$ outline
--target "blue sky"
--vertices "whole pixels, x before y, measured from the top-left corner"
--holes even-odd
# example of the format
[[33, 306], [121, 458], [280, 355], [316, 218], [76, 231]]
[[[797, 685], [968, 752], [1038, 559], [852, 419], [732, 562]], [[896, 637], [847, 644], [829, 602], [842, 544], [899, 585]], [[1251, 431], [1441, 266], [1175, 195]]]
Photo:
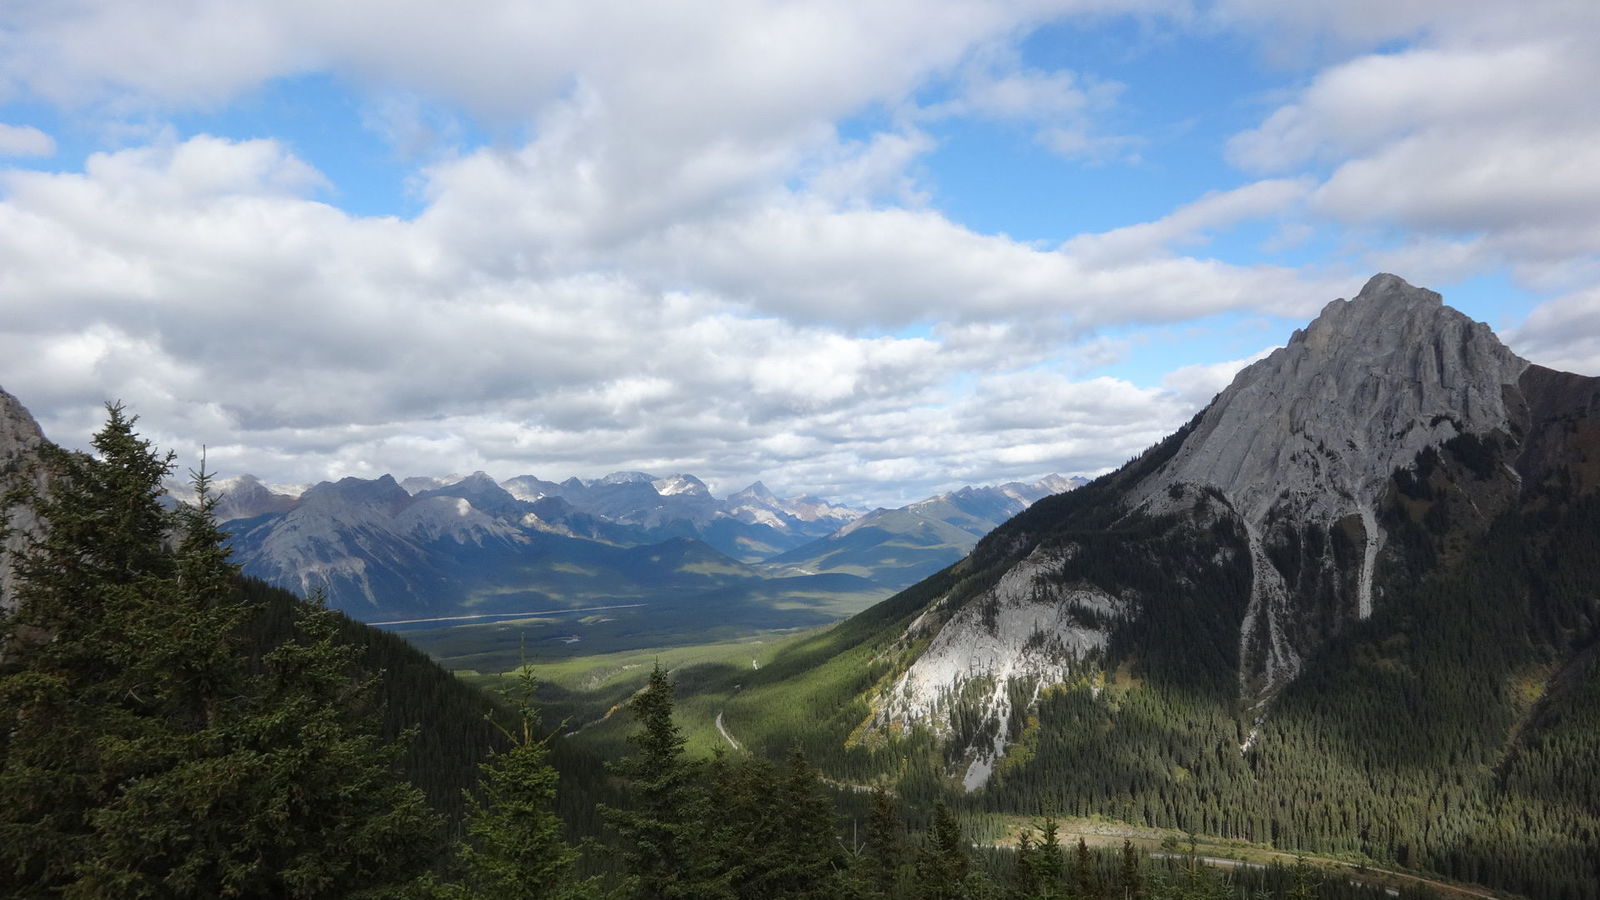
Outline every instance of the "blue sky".
[[356, 473], [596, 476], [618, 469], [697, 473], [723, 494], [759, 478], [778, 489], [891, 505], [964, 483], [1105, 471], [1190, 417], [1236, 370], [1380, 270], [1438, 290], [1533, 361], [1592, 374], [1600, 371], [1600, 79], [1600, 13], [1588, 2], [1377, 2], [1285, 4], [1254, 0], [755, 2], [480, 4], [362, 0], [339, 3], [90, 0], [0, 7], [0, 386], [20, 397], [57, 441], [82, 444], [107, 398], [129, 402], [154, 438], [191, 460], [205, 443], [214, 467], [292, 484]]

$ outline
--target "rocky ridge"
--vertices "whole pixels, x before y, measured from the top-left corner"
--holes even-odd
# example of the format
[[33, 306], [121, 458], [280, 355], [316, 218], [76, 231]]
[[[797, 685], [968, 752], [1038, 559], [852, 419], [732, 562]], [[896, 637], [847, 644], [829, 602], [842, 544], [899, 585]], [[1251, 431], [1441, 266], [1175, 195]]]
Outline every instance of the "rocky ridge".
[[1294, 332], [1287, 345], [1241, 371], [1207, 409], [1174, 458], [1135, 488], [1134, 503], [1156, 514], [1171, 512], [1176, 505], [1172, 485], [1218, 490], [1242, 521], [1248, 536], [1253, 585], [1241, 641], [1242, 687], [1266, 697], [1299, 671], [1307, 647], [1296, 645], [1285, 623], [1294, 616], [1292, 587], [1268, 559], [1267, 548], [1312, 525], [1329, 532], [1343, 524], [1360, 538], [1361, 561], [1351, 597], [1347, 578], [1338, 579], [1337, 612], [1363, 619], [1371, 615], [1375, 566], [1386, 539], [1375, 515], [1395, 470], [1410, 465], [1424, 448], [1440, 446], [1459, 435], [1510, 432], [1508, 398], [1529, 364], [1506, 348], [1487, 326], [1443, 305], [1440, 294], [1410, 285], [1392, 274], [1374, 276], [1353, 300], [1333, 300], [1306, 329]]
[[[27, 464], [45, 442], [44, 435], [30, 413], [14, 396], [0, 388], [0, 493], [18, 485], [21, 478], [41, 479], [40, 475], [27, 473]], [[5, 511], [11, 532], [0, 546], [0, 609], [10, 608], [13, 583], [10, 558], [26, 541], [26, 536], [38, 526], [29, 510], [18, 508]], [[35, 483], [43, 487], [42, 479]]]
[[[1110, 546], [1056, 531], [1045, 503], [992, 534], [962, 566], [976, 587], [953, 589], [911, 622], [896, 647], [924, 649], [874, 698], [869, 728], [884, 732], [921, 722], [957, 741], [966, 741], [964, 780], [970, 790], [983, 784], [1016, 733], [1015, 715], [1051, 686], [1098, 676], [1106, 647], [1161, 605], [1211, 603], [1236, 620], [1236, 647], [1223, 653], [1236, 666], [1239, 698], [1256, 722], [1322, 643], [1384, 602], [1385, 572], [1403, 569], [1402, 551], [1388, 542], [1381, 522], [1396, 511], [1396, 474], [1417, 471], [1431, 454], [1512, 446], [1528, 427], [1529, 400], [1520, 386], [1530, 365], [1505, 348], [1487, 326], [1443, 305], [1440, 295], [1379, 274], [1354, 299], [1333, 301], [1284, 347], [1243, 370], [1188, 426], [1140, 458], [1091, 486], [1092, 506], [1061, 515], [1142, 536]], [[1483, 526], [1515, 497], [1522, 475], [1508, 465], [1486, 466], [1462, 502]], [[1201, 597], [1195, 583], [1208, 578], [1223, 586], [1240, 582], [1239, 596]], [[1109, 554], [1135, 559], [1138, 576], [1107, 577]], [[955, 733], [953, 710], [987, 723], [975, 733]], [[1201, 561], [1175, 558], [1173, 547], [1212, 547]], [[1159, 573], [1161, 588], [1152, 591], [1145, 573]]]

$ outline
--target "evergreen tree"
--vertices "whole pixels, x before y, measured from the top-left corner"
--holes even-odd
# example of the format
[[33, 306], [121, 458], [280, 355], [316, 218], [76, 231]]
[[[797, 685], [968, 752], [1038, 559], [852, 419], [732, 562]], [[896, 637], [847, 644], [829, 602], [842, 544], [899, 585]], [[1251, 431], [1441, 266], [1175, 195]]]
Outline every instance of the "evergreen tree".
[[697, 855], [694, 838], [694, 820], [689, 811], [693, 801], [690, 769], [682, 757], [685, 740], [673, 720], [673, 685], [657, 663], [646, 686], [630, 700], [629, 707], [641, 728], [628, 737], [635, 751], [612, 768], [614, 773], [628, 780], [631, 803], [627, 809], [605, 809], [607, 821], [623, 840], [622, 859], [628, 879], [626, 894], [648, 900], [697, 897], [695, 873], [705, 867], [706, 860]]
[[126, 637], [139, 627], [138, 611], [160, 607], [152, 595], [172, 578], [174, 563], [163, 544], [173, 518], [157, 504], [162, 479], [172, 470], [171, 455], [160, 456], [136, 435], [121, 406], [111, 405], [107, 424], [92, 440], [100, 459], [44, 445], [39, 462], [52, 489], [44, 496], [30, 477], [3, 505], [29, 505], [42, 521], [42, 534], [32, 537], [15, 559], [16, 605], [0, 638], [0, 842], [0, 869], [21, 893], [43, 893], [68, 884], [92, 849], [90, 812], [136, 771], [118, 771], [118, 747], [150, 735], [152, 694], [126, 666], [138, 656]]
[[857, 893], [865, 897], [884, 898], [896, 896], [899, 889], [902, 866], [906, 858], [905, 829], [892, 796], [886, 789], [880, 786], [873, 791], [869, 808], [865, 843], [855, 861]]
[[719, 748], [703, 771], [704, 784], [715, 802], [696, 801], [693, 806], [700, 820], [697, 832], [705, 840], [705, 869], [700, 888], [706, 898], [758, 898], [768, 895], [770, 873], [780, 865], [786, 814], [772, 802], [779, 792], [778, 780], [771, 763], [755, 757], [731, 758]]
[[395, 750], [376, 740], [368, 685], [352, 677], [352, 650], [335, 642], [336, 617], [324, 609], [303, 609], [298, 636], [255, 660], [242, 651], [241, 631], [254, 610], [239, 600], [236, 577], [214, 522], [208, 474], [195, 472], [198, 506], [174, 514], [158, 503], [171, 462], [133, 432], [134, 421], [112, 404], [106, 426], [93, 440], [98, 457], [46, 449], [50, 494], [27, 496], [44, 525], [19, 560], [18, 610], [6, 621], [4, 670], [0, 674], [0, 864], [21, 895], [303, 898], [371, 894], [409, 882], [432, 859], [436, 821], [417, 792], [394, 772]]
[[1122, 848], [1119, 884], [1121, 900], [1141, 900], [1145, 897], [1143, 879], [1141, 873], [1140, 856], [1129, 840], [1125, 839]]
[[515, 703], [520, 719], [516, 730], [506, 732], [511, 748], [494, 754], [481, 765], [480, 796], [468, 795], [467, 838], [458, 848], [457, 860], [462, 872], [461, 881], [442, 892], [452, 900], [547, 900], [582, 896], [582, 888], [574, 883], [572, 869], [577, 853], [563, 841], [564, 826], [552, 810], [558, 776], [547, 760], [547, 739], [537, 737], [537, 712], [531, 703], [536, 688], [531, 673], [524, 667]]
[[1314, 868], [1301, 856], [1297, 856], [1295, 864], [1291, 870], [1292, 885], [1287, 896], [1289, 900], [1314, 900], [1318, 895], [1318, 889], [1321, 883]]
[[1041, 897], [1054, 898], [1064, 895], [1065, 866], [1060, 846], [1059, 829], [1058, 823], [1052, 818], [1047, 817], [1039, 828], [1039, 833], [1036, 843], [1037, 848], [1034, 857], [1034, 864]]
[[788, 775], [776, 798], [782, 809], [786, 825], [781, 857], [784, 862], [773, 880], [774, 892], [768, 896], [821, 899], [839, 896], [843, 889], [844, 854], [838, 838], [834, 806], [802, 752], [797, 748], [790, 754]]
[[1011, 896], [1017, 900], [1032, 900], [1040, 895], [1041, 889], [1038, 873], [1037, 849], [1030, 828], [1024, 828], [1018, 836], [1017, 851], [1011, 886]]
[[970, 868], [970, 855], [967, 842], [953, 813], [941, 798], [935, 804], [932, 824], [918, 855], [917, 885], [919, 897], [925, 900], [956, 900], [967, 896], [966, 883]]
[[1103, 895], [1101, 882], [1095, 869], [1094, 862], [1084, 838], [1080, 836], [1077, 844], [1074, 871], [1076, 894], [1079, 900], [1099, 900]]

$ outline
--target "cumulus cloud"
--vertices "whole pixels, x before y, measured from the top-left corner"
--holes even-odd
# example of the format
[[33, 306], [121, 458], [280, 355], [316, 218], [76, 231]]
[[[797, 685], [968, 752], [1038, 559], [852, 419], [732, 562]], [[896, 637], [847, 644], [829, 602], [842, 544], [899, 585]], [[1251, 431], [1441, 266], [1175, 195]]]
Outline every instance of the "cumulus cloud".
[[[1407, 37], [1402, 47], [1363, 50], [1316, 73], [1305, 88], [1228, 144], [1230, 159], [1250, 172], [1313, 173], [1319, 182], [1304, 200], [1310, 216], [1345, 229], [1350, 246], [1362, 249], [1373, 268], [1407, 272], [1412, 279], [1457, 281], [1504, 269], [1528, 291], [1580, 296], [1600, 272], [1600, 100], [1588, 86], [1600, 81], [1600, 62], [1591, 37], [1600, 29], [1600, 5], [1552, 0], [1527, 4], [1414, 2], [1289, 5], [1230, 0], [1216, 10], [1223, 17], [1360, 47]], [[1582, 335], [1569, 333], [1572, 349], [1539, 344], [1558, 359], [1585, 359]], [[1527, 334], [1556, 335], [1538, 325], [1548, 311], [1529, 320]], [[1581, 302], [1563, 299], [1550, 309]]]
[[[613, 468], [690, 470], [727, 483], [753, 477], [870, 500], [967, 478], [1020, 477], [1036, 470], [1098, 471], [1139, 450], [1188, 412], [1188, 400], [1117, 381], [1019, 374], [1063, 356], [1094, 324], [1140, 316], [1172, 318], [1310, 292], [1292, 275], [1173, 258], [1154, 268], [1093, 269], [1063, 253], [972, 234], [930, 211], [821, 207], [789, 197], [757, 214], [673, 227], [615, 245], [625, 270], [598, 271], [576, 242], [541, 267], [517, 259], [529, 232], [513, 221], [498, 264], [487, 264], [475, 236], [441, 227], [432, 210], [411, 221], [350, 216], [317, 200], [321, 177], [276, 142], [198, 139], [96, 155], [79, 174], [7, 172], [0, 212], [0, 266], [8, 296], [27, 299], [5, 330], [8, 388], [35, 405], [49, 428], [65, 440], [87, 433], [107, 396], [132, 402], [163, 441], [192, 452], [204, 441], [216, 466], [294, 482], [407, 467], [596, 475]], [[867, 326], [937, 320], [926, 334], [903, 336]], [[1120, 293], [1127, 301], [1112, 318], [1103, 299]], [[463, 202], [445, 187], [433, 209]]]
[[48, 157], [55, 153], [56, 146], [53, 138], [39, 129], [29, 126], [19, 126], [0, 123], [0, 157]]
[[1521, 356], [1549, 367], [1589, 375], [1600, 375], [1600, 330], [1596, 326], [1600, 321], [1600, 288], [1591, 287], [1550, 301], [1536, 308], [1522, 325], [1507, 335], [1508, 344]]
[[[204, 442], [216, 467], [292, 482], [396, 470], [598, 475], [615, 468], [695, 472], [725, 491], [752, 479], [871, 503], [909, 500], [960, 482], [1103, 470], [1129, 457], [1190, 415], [1230, 364], [1182, 371], [1158, 387], [1093, 376], [1093, 366], [1119, 352], [1107, 329], [1246, 309], [1302, 317], [1349, 287], [1343, 274], [1188, 256], [1209, 236], [1241, 223], [1313, 213], [1369, 226], [1396, 219], [1438, 229], [1494, 225], [1495, 252], [1522, 261], [1548, 219], [1516, 218], [1514, 190], [1478, 190], [1461, 174], [1456, 210], [1425, 194], [1388, 193], [1381, 206], [1353, 207], [1345, 197], [1383, 187], [1414, 164], [1404, 144], [1450, 134], [1500, 91], [1496, 115], [1518, 114], [1527, 96], [1582, 62], [1524, 60], [1507, 41], [1485, 49], [1441, 44], [1409, 64], [1446, 81], [1471, 53], [1501, 53], [1518, 75], [1436, 107], [1401, 97], [1367, 122], [1357, 112], [1389, 61], [1332, 69], [1233, 146], [1237, 160], [1274, 176], [1197, 199], [1160, 218], [1046, 247], [970, 229], [939, 211], [917, 166], [937, 149], [936, 124], [962, 119], [1006, 123], [1068, 157], [1098, 159], [1128, 144], [1102, 124], [1120, 88], [1074, 70], [1027, 67], [1009, 46], [1042, 22], [1065, 15], [1164, 6], [1161, 2], [706, 2], [670, 5], [486, 0], [469, 16], [432, 1], [158, 0], [13, 6], [0, 13], [0, 89], [117, 123], [166, 110], [217, 108], [273, 79], [323, 72], [362, 91], [365, 125], [429, 164], [414, 173], [420, 212], [411, 219], [354, 216], [330, 204], [338, 188], [279, 140], [135, 138], [69, 172], [0, 172], [0, 289], [11, 302], [0, 333], [1, 376], [61, 440], [82, 439], [107, 396], [131, 402], [158, 439], [191, 454]], [[516, 137], [439, 156], [469, 118]], [[842, 137], [839, 122], [867, 110], [884, 113], [883, 131]], [[1407, 104], [1427, 106], [1422, 125], [1408, 124]], [[1583, 193], [1566, 224], [1584, 225]], [[1323, 164], [1331, 178], [1297, 174]]]

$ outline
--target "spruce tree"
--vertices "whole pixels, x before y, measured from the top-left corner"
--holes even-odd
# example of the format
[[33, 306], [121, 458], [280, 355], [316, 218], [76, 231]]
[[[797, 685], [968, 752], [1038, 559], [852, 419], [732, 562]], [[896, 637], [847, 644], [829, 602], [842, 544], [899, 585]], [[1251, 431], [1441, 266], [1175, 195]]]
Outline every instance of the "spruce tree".
[[1030, 829], [1024, 828], [1018, 836], [1016, 857], [1010, 892], [1011, 896], [1017, 900], [1032, 900], [1041, 894], [1038, 874], [1037, 849]]
[[18, 610], [5, 622], [5, 664], [0, 679], [0, 866], [21, 895], [305, 898], [372, 894], [409, 882], [432, 858], [437, 820], [394, 769], [396, 750], [377, 741], [369, 684], [354, 675], [352, 649], [336, 642], [337, 615], [319, 608], [302, 608], [297, 637], [255, 659], [243, 651], [242, 629], [255, 610], [243, 603], [213, 516], [208, 473], [196, 473], [197, 506], [171, 513], [159, 501], [172, 456], [159, 454], [133, 431], [134, 420], [112, 404], [105, 428], [93, 439], [97, 456], [46, 449], [49, 495], [28, 497], [44, 526], [19, 559]]
[[1322, 880], [1317, 877], [1316, 871], [1303, 856], [1297, 856], [1295, 863], [1291, 870], [1291, 888], [1287, 896], [1289, 900], [1311, 900], [1316, 897]]
[[970, 856], [967, 842], [953, 813], [941, 799], [935, 803], [932, 825], [918, 854], [918, 896], [927, 900], [957, 900], [967, 895], [966, 883], [970, 868]]
[[[1081, 900], [1099, 900], [1103, 894], [1101, 881], [1095, 869], [1094, 862], [1084, 839], [1080, 836], [1077, 843], [1074, 868], [1074, 877], [1077, 897]], [[1048, 823], [1054, 832], [1054, 821]]]
[[894, 897], [898, 894], [901, 870], [907, 856], [904, 824], [900, 817], [892, 795], [881, 785], [873, 791], [868, 816], [865, 843], [855, 862], [857, 892], [864, 896], [878, 898]]
[[627, 780], [631, 802], [628, 808], [603, 810], [607, 821], [623, 840], [621, 854], [627, 876], [626, 894], [648, 900], [697, 897], [695, 873], [703, 869], [706, 861], [698, 856], [690, 807], [693, 802], [689, 767], [682, 757], [685, 738], [672, 720], [674, 702], [672, 684], [657, 662], [646, 686], [630, 700], [629, 707], [641, 728], [628, 737], [635, 751], [611, 768], [614, 773]]
[[156, 598], [175, 570], [164, 543], [173, 517], [158, 504], [162, 480], [172, 469], [171, 455], [159, 455], [133, 431], [133, 422], [118, 405], [110, 405], [107, 425], [92, 439], [99, 458], [44, 445], [38, 463], [52, 489], [45, 495], [29, 477], [4, 506], [29, 505], [43, 524], [13, 561], [17, 580], [14, 611], [5, 619], [0, 641], [0, 855], [0, 872], [23, 895], [47, 893], [69, 884], [93, 848], [90, 814], [125, 781], [141, 774], [120, 748], [150, 736], [154, 723], [148, 714], [158, 699], [127, 665], [137, 662], [137, 650], [126, 638], [140, 627], [139, 611], [157, 607]]
[[823, 792], [820, 781], [801, 751], [797, 748], [790, 754], [788, 774], [775, 798], [782, 811], [786, 825], [781, 850], [781, 866], [774, 874], [770, 896], [825, 899], [839, 896], [843, 889], [844, 855], [838, 837], [833, 802]]
[[538, 715], [532, 704], [535, 688], [532, 674], [524, 667], [520, 677], [520, 691], [514, 702], [520, 718], [515, 730], [505, 731], [511, 748], [494, 754], [482, 764], [479, 796], [468, 795], [467, 839], [458, 846], [457, 861], [463, 877], [442, 893], [452, 900], [545, 900], [582, 896], [586, 887], [574, 884], [573, 867], [577, 854], [564, 840], [564, 825], [553, 811], [558, 775], [548, 762], [547, 738], [537, 737]]
[[1129, 840], [1125, 839], [1122, 848], [1119, 884], [1121, 900], [1142, 900], [1145, 896], [1141, 868], [1140, 856]]
[[1040, 887], [1040, 896], [1047, 898], [1062, 897], [1065, 893], [1065, 865], [1060, 845], [1059, 828], [1058, 823], [1052, 818], [1046, 818], [1039, 828], [1034, 863], [1036, 870], [1036, 878]]

